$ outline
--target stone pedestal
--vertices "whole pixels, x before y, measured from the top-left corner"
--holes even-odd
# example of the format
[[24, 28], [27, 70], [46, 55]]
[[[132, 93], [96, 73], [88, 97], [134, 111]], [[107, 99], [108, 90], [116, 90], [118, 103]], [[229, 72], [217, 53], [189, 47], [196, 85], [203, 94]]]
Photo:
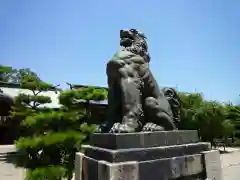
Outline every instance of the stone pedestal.
[[218, 151], [209, 151], [209, 143], [199, 142], [197, 131], [164, 131], [162, 132], [145, 132], [137, 133], [115, 134], [93, 134], [92, 136], [90, 145], [83, 146], [83, 152], [76, 153], [76, 161], [75, 180], [203, 180], [207, 179], [217, 180], [221, 180], [221, 170], [220, 155]]

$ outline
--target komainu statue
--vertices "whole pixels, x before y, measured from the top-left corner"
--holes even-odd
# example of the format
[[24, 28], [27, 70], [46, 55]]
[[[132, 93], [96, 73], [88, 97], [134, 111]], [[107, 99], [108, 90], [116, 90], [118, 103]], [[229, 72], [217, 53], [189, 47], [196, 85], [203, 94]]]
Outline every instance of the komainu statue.
[[145, 131], [155, 131], [172, 130], [176, 129], [176, 124], [179, 120], [179, 108], [180, 102], [175, 90], [171, 88], [162, 89], [161, 91], [149, 67], [150, 60], [150, 56], [148, 52], [148, 47], [145, 35], [135, 29], [131, 29], [129, 30], [120, 30], [120, 44], [121, 48], [112, 58], [107, 64], [106, 70], [108, 81], [108, 106], [107, 121], [98, 127], [97, 132], [110, 133], [127, 133]]

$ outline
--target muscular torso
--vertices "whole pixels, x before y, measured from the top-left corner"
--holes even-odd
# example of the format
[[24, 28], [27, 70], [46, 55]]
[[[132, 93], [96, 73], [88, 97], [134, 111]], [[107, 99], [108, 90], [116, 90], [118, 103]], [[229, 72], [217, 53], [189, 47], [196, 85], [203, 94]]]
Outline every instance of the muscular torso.
[[107, 74], [109, 78], [115, 78], [116, 80], [122, 78], [127, 78], [131, 81], [133, 81], [140, 86], [141, 86], [141, 91], [143, 98], [144, 99], [150, 97], [152, 97], [159, 101], [162, 111], [163, 111], [172, 116], [171, 108], [170, 107], [169, 103], [163, 93], [160, 89], [152, 73], [149, 68], [149, 63], [148, 63], [139, 55], [137, 55], [128, 51], [118, 51], [108, 63], [107, 66]]

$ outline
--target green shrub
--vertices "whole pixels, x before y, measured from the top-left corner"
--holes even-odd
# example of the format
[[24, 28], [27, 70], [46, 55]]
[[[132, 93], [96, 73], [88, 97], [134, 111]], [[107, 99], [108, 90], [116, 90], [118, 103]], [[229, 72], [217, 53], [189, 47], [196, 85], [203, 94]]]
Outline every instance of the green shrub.
[[86, 106], [82, 106], [81, 100], [85, 100], [87, 104], [91, 100], [102, 100], [106, 98], [106, 93], [102, 90], [96, 90], [92, 88], [86, 88], [67, 90], [60, 93], [59, 100], [62, 106], [59, 110], [56, 110], [44, 108], [38, 108], [46, 103], [51, 103], [51, 98], [46, 96], [41, 96], [41, 92], [55, 89], [52, 85], [43, 82], [37, 79], [28, 78], [20, 85], [31, 90], [33, 95], [25, 94], [19, 94], [15, 99], [15, 104], [12, 112], [12, 116], [24, 117], [24, 119], [21, 123], [21, 127], [24, 132], [15, 143], [17, 150], [22, 153], [15, 165], [22, 166], [27, 169], [26, 180], [46, 180], [44, 179], [52, 180], [57, 180], [62, 178], [71, 179], [73, 174], [75, 157], [75, 153], [80, 150], [81, 144], [87, 141], [90, 133], [94, 130], [96, 126], [88, 123], [91, 116]]

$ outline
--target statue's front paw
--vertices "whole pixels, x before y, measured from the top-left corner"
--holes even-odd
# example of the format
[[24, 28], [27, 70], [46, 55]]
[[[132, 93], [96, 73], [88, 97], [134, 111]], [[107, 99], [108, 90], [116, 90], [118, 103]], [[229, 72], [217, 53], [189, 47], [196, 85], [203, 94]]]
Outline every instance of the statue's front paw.
[[113, 124], [113, 123], [106, 122], [102, 124], [97, 127], [94, 132], [97, 133], [108, 133], [111, 128]]
[[97, 126], [94, 132], [95, 133], [102, 133], [103, 132], [103, 128], [100, 124], [99, 126]]
[[164, 128], [163, 127], [153, 123], [146, 123], [143, 128], [142, 131], [146, 132], [153, 131], [164, 131]]
[[135, 132], [135, 129], [127, 125], [128, 124], [115, 123], [111, 129], [110, 129], [109, 133], [128, 133]]

